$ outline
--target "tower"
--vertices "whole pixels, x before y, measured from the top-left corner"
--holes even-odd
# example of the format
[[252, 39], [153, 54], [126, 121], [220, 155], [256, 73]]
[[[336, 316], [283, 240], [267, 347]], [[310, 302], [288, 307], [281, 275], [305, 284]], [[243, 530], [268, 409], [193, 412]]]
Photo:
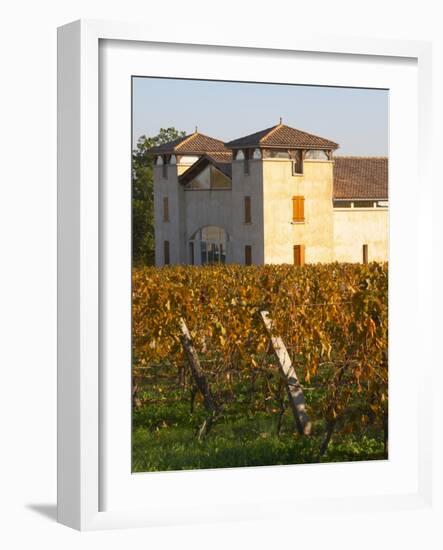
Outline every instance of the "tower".
[[[237, 214], [233, 223], [234, 235], [241, 235], [237, 256], [239, 263], [285, 263], [328, 262], [333, 260], [333, 166], [332, 153], [339, 145], [320, 137], [289, 127], [281, 122], [275, 126], [230, 142], [225, 145], [233, 151], [232, 181], [233, 199]], [[252, 212], [252, 219], [248, 228], [240, 206], [244, 202]], [[242, 257], [242, 247], [244, 251], [245, 262]]]
[[154, 204], [155, 250], [155, 266], [190, 263], [189, 252], [189, 237], [187, 229], [187, 218], [185, 194], [185, 187], [179, 183], [180, 176], [199, 160], [204, 155], [209, 152], [226, 152], [223, 142], [200, 133], [196, 129], [194, 133], [159, 146], [150, 149], [149, 154], [153, 158]]

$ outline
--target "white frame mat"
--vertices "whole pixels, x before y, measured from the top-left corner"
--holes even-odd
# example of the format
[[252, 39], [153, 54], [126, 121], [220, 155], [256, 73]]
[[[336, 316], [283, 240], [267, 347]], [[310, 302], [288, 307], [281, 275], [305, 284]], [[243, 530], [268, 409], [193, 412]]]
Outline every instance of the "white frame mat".
[[[289, 518], [303, 514], [346, 514], [357, 511], [368, 513], [408, 510], [431, 510], [433, 499], [432, 403], [428, 391], [433, 377], [432, 334], [429, 325], [432, 313], [432, 221], [429, 211], [434, 183], [431, 176], [431, 52], [430, 43], [302, 35], [256, 40], [196, 37], [192, 48], [184, 29], [171, 36], [143, 25], [95, 21], [78, 21], [60, 28], [58, 35], [58, 465], [58, 522], [82, 530], [222, 521]], [[391, 271], [398, 286], [390, 291], [390, 302], [401, 303], [407, 283], [413, 319], [409, 327], [400, 319], [389, 327], [398, 362], [404, 361], [404, 375], [394, 368], [391, 380], [397, 413], [404, 411], [411, 432], [409, 447], [402, 446], [401, 437], [393, 445], [393, 460], [371, 464], [312, 465], [134, 475], [128, 469], [130, 424], [129, 373], [118, 367], [118, 359], [130, 353], [127, 267], [130, 263], [130, 208], [128, 186], [111, 185], [119, 176], [128, 182], [130, 138], [128, 112], [119, 108], [112, 126], [98, 122], [127, 98], [127, 78], [137, 70], [136, 56], [144, 56], [143, 43], [158, 51], [157, 70], [144, 76], [204, 77], [226, 79], [220, 70], [210, 74], [183, 62], [181, 71], [169, 69], [167, 53], [180, 56], [180, 44], [186, 61], [186, 51], [211, 59], [215, 46], [233, 59], [250, 51], [252, 55], [286, 56], [294, 53], [359, 57], [362, 63], [370, 63], [370, 58], [389, 58], [393, 68], [404, 59], [413, 60], [419, 89], [410, 89], [418, 118], [405, 123], [412, 135], [413, 174], [406, 173], [401, 165], [401, 131], [394, 135], [390, 152], [394, 181], [403, 180], [408, 191], [415, 185], [419, 214], [414, 221], [401, 220], [412, 200], [393, 189], [394, 242], [400, 262]], [[401, 223], [407, 237], [425, 244], [416, 247], [413, 259], [416, 266], [401, 284], [404, 253], [399, 231]], [[364, 476], [386, 476], [386, 491], [362, 485], [360, 490], [353, 490]], [[285, 477], [292, 485], [298, 478], [307, 486], [297, 495], [283, 491]], [[123, 325], [108, 323], [102, 312], [118, 307]], [[390, 114], [398, 130], [400, 113], [393, 107]], [[119, 219], [120, 235], [113, 234], [111, 220]], [[209, 488], [217, 493], [217, 501], [208, 506]], [[268, 70], [260, 81], [279, 82]], [[318, 485], [308, 494], [309, 478], [318, 478]], [[253, 69], [243, 69], [244, 80], [254, 79]], [[326, 76], [312, 84], [332, 85], [332, 79]], [[396, 388], [406, 392], [412, 408], [406, 413], [407, 401]], [[187, 503], [181, 495], [191, 492], [198, 496]], [[408, 354], [400, 354], [401, 341], [408, 342]], [[110, 336], [116, 333], [126, 335], [120, 343]], [[109, 156], [114, 156], [116, 170], [110, 171]], [[404, 460], [394, 449], [410, 451]], [[333, 476], [337, 482], [322, 490]], [[257, 483], [262, 483], [263, 495], [256, 491]], [[100, 95], [100, 83], [107, 87], [104, 95]], [[347, 85], [338, 78], [334, 85]], [[228, 485], [239, 491], [225, 491]], [[104, 41], [111, 45], [103, 50]]]

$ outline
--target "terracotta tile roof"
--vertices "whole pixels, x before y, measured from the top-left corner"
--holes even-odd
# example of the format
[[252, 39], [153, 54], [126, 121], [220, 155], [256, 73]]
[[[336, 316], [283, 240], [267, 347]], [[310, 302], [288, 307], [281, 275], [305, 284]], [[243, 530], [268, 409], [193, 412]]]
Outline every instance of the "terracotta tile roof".
[[335, 149], [340, 146], [336, 143], [323, 138], [282, 124], [277, 125], [229, 142], [224, 145], [229, 148], [234, 149], [246, 147], [264, 147], [299, 148], [316, 148]]
[[205, 135], [198, 132], [185, 136], [164, 144], [152, 148], [148, 150], [148, 153], [152, 155], [157, 154], [171, 154], [194, 155], [201, 155], [207, 152], [224, 152], [229, 153], [223, 142]]
[[342, 157], [336, 156], [334, 159], [334, 174], [333, 199], [388, 199], [388, 157]]
[[219, 152], [208, 152], [205, 156], [209, 157], [215, 161], [221, 163], [230, 163], [232, 160], [232, 151], [228, 150], [227, 151]]

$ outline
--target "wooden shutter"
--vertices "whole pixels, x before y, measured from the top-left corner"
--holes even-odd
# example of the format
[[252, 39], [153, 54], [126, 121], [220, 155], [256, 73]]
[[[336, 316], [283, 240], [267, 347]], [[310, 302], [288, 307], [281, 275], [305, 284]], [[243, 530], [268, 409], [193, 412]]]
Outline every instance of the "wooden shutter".
[[251, 265], [252, 263], [252, 249], [251, 245], [246, 245], [245, 248], [245, 265]]
[[245, 223], [251, 223], [251, 198], [250, 196], [246, 196], [244, 199], [244, 209]]
[[164, 243], [164, 265], [169, 265], [170, 263], [170, 256], [169, 241], [165, 240]]
[[163, 220], [164, 222], [168, 222], [169, 220], [169, 206], [168, 197], [164, 197], [163, 202]]
[[368, 263], [368, 246], [367, 244], [363, 244], [362, 250], [363, 256], [363, 263], [366, 264]]
[[304, 265], [305, 261], [305, 246], [303, 245], [294, 245], [293, 249], [294, 265], [299, 266], [300, 266]]
[[305, 218], [304, 215], [304, 197], [302, 196], [295, 196], [292, 198], [293, 206], [293, 222], [303, 222]]

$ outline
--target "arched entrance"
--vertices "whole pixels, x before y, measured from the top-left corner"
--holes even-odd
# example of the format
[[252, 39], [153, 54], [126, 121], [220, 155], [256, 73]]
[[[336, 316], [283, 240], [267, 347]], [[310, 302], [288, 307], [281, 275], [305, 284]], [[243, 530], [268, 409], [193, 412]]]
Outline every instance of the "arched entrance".
[[226, 263], [227, 252], [229, 237], [227, 233], [222, 227], [214, 226], [204, 226], [195, 232], [189, 242], [189, 263], [193, 265], [222, 264]]

